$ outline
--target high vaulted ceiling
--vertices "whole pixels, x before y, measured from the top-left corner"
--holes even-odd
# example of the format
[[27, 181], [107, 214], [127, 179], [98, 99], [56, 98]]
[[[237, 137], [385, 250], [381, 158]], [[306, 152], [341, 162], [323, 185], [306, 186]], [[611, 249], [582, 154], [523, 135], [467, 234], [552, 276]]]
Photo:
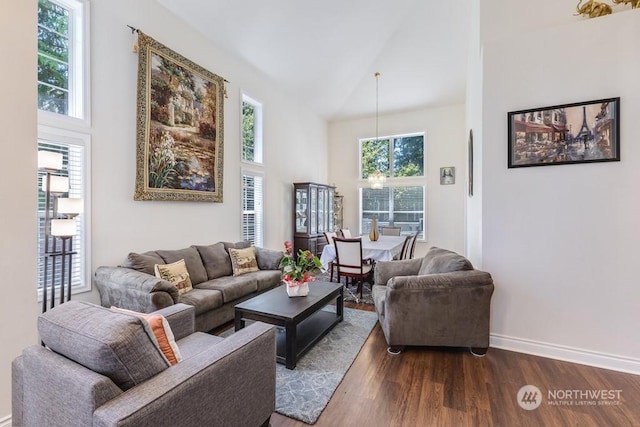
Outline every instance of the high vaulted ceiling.
[[470, 0], [327, 0], [319, 1], [297, 0], [156, 0], [161, 4], [194, 27], [217, 45], [242, 58], [268, 76], [283, 90], [328, 120], [375, 114], [376, 99], [375, 72], [380, 72], [379, 89], [379, 112], [383, 113], [464, 102], [469, 31]]

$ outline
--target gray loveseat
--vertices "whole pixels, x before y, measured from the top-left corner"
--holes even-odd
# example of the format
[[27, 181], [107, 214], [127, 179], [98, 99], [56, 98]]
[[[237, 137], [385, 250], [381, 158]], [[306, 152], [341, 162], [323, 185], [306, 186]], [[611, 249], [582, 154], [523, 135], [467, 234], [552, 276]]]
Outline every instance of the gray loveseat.
[[275, 329], [258, 321], [224, 339], [210, 334], [194, 331], [194, 307], [179, 303], [155, 313], [164, 316], [169, 324], [182, 357], [179, 363], [171, 365], [160, 349], [160, 345], [147, 322], [138, 316], [116, 312], [87, 302], [69, 301], [38, 317], [38, 331], [43, 342], [48, 348], [38, 345], [29, 346], [12, 363], [12, 425], [28, 427], [57, 426], [71, 427], [144, 426], [172, 427], [229, 426], [266, 426], [275, 407]]
[[[209, 246], [194, 246], [177, 250], [159, 250], [146, 252], [141, 254], [130, 253], [120, 267], [99, 267], [95, 273], [95, 283], [100, 293], [101, 303], [104, 307], [114, 306], [147, 313], [179, 303], [184, 303], [195, 307], [195, 330], [206, 332], [233, 319], [234, 305], [281, 284], [281, 272], [278, 268], [283, 252], [256, 247], [256, 258], [259, 271], [233, 276], [232, 263], [228, 252], [229, 248], [243, 249], [249, 247], [249, 242], [219, 242]], [[168, 264], [184, 259], [194, 289], [180, 295], [177, 289], [172, 283], [154, 276], [154, 264]]]
[[489, 273], [473, 269], [472, 265], [465, 257], [448, 250], [432, 247], [423, 258], [398, 261], [378, 262], [376, 265], [372, 292], [377, 313], [386, 339], [392, 353], [399, 352], [403, 346], [438, 346], [469, 347], [474, 352], [485, 353], [489, 345], [490, 321], [490, 305], [494, 287], [492, 278]]

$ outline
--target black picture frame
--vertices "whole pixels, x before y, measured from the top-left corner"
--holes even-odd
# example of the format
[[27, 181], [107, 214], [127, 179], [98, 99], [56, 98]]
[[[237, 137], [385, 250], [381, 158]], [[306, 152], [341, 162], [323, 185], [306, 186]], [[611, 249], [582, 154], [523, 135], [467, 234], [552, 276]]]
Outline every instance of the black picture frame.
[[507, 116], [508, 124], [508, 168], [586, 163], [620, 161], [620, 97], [589, 101], [509, 112]]
[[474, 167], [474, 157], [473, 134], [473, 130], [471, 129], [469, 130], [468, 145], [468, 196], [473, 198]]

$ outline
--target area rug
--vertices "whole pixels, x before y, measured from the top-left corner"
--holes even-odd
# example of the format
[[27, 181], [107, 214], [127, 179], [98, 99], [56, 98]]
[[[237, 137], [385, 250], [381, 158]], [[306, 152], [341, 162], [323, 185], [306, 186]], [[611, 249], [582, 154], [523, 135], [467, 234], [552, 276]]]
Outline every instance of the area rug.
[[[289, 417], [294, 418], [309, 424], [314, 424], [319, 417], [348, 370], [352, 364], [377, 321], [377, 315], [373, 312], [344, 308], [344, 321], [337, 325], [307, 353], [298, 361], [295, 370], [286, 369], [282, 364], [276, 364], [276, 412]], [[229, 330], [221, 336], [230, 335], [233, 330]], [[336, 308], [330, 306], [325, 309]]]
[[[363, 294], [360, 298], [360, 292], [357, 291], [357, 285], [352, 285], [345, 287], [344, 296], [344, 302], [351, 302], [361, 304], [374, 305], [374, 303], [371, 291], [371, 284], [365, 282], [363, 288]], [[329, 272], [322, 272], [315, 275], [315, 279], [319, 281], [329, 281], [330, 277]], [[344, 278], [343, 281], [344, 284]]]

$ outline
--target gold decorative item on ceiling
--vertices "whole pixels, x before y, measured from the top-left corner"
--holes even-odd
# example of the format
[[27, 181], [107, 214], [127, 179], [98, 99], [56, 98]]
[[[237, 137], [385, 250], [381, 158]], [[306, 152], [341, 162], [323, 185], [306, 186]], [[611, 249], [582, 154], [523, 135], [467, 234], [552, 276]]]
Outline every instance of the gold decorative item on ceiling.
[[605, 3], [600, 2], [593, 0], [588, 0], [585, 4], [581, 6], [583, 0], [579, 0], [579, 1], [576, 7], [577, 15], [582, 15], [591, 18], [612, 14], [612, 10], [611, 6]]
[[[583, 4], [582, 4], [584, 0], [579, 0], [579, 1], [576, 7], [577, 14], [574, 16], [581, 15], [589, 18], [593, 18], [611, 14], [613, 11], [612, 6], [606, 3], [593, 0], [590, 0]], [[612, 0], [615, 5], [625, 5], [630, 4], [632, 9], [640, 8], [640, 0]]]
[[612, 0], [614, 4], [631, 4], [632, 9], [639, 8], [640, 8], [640, 0]]

